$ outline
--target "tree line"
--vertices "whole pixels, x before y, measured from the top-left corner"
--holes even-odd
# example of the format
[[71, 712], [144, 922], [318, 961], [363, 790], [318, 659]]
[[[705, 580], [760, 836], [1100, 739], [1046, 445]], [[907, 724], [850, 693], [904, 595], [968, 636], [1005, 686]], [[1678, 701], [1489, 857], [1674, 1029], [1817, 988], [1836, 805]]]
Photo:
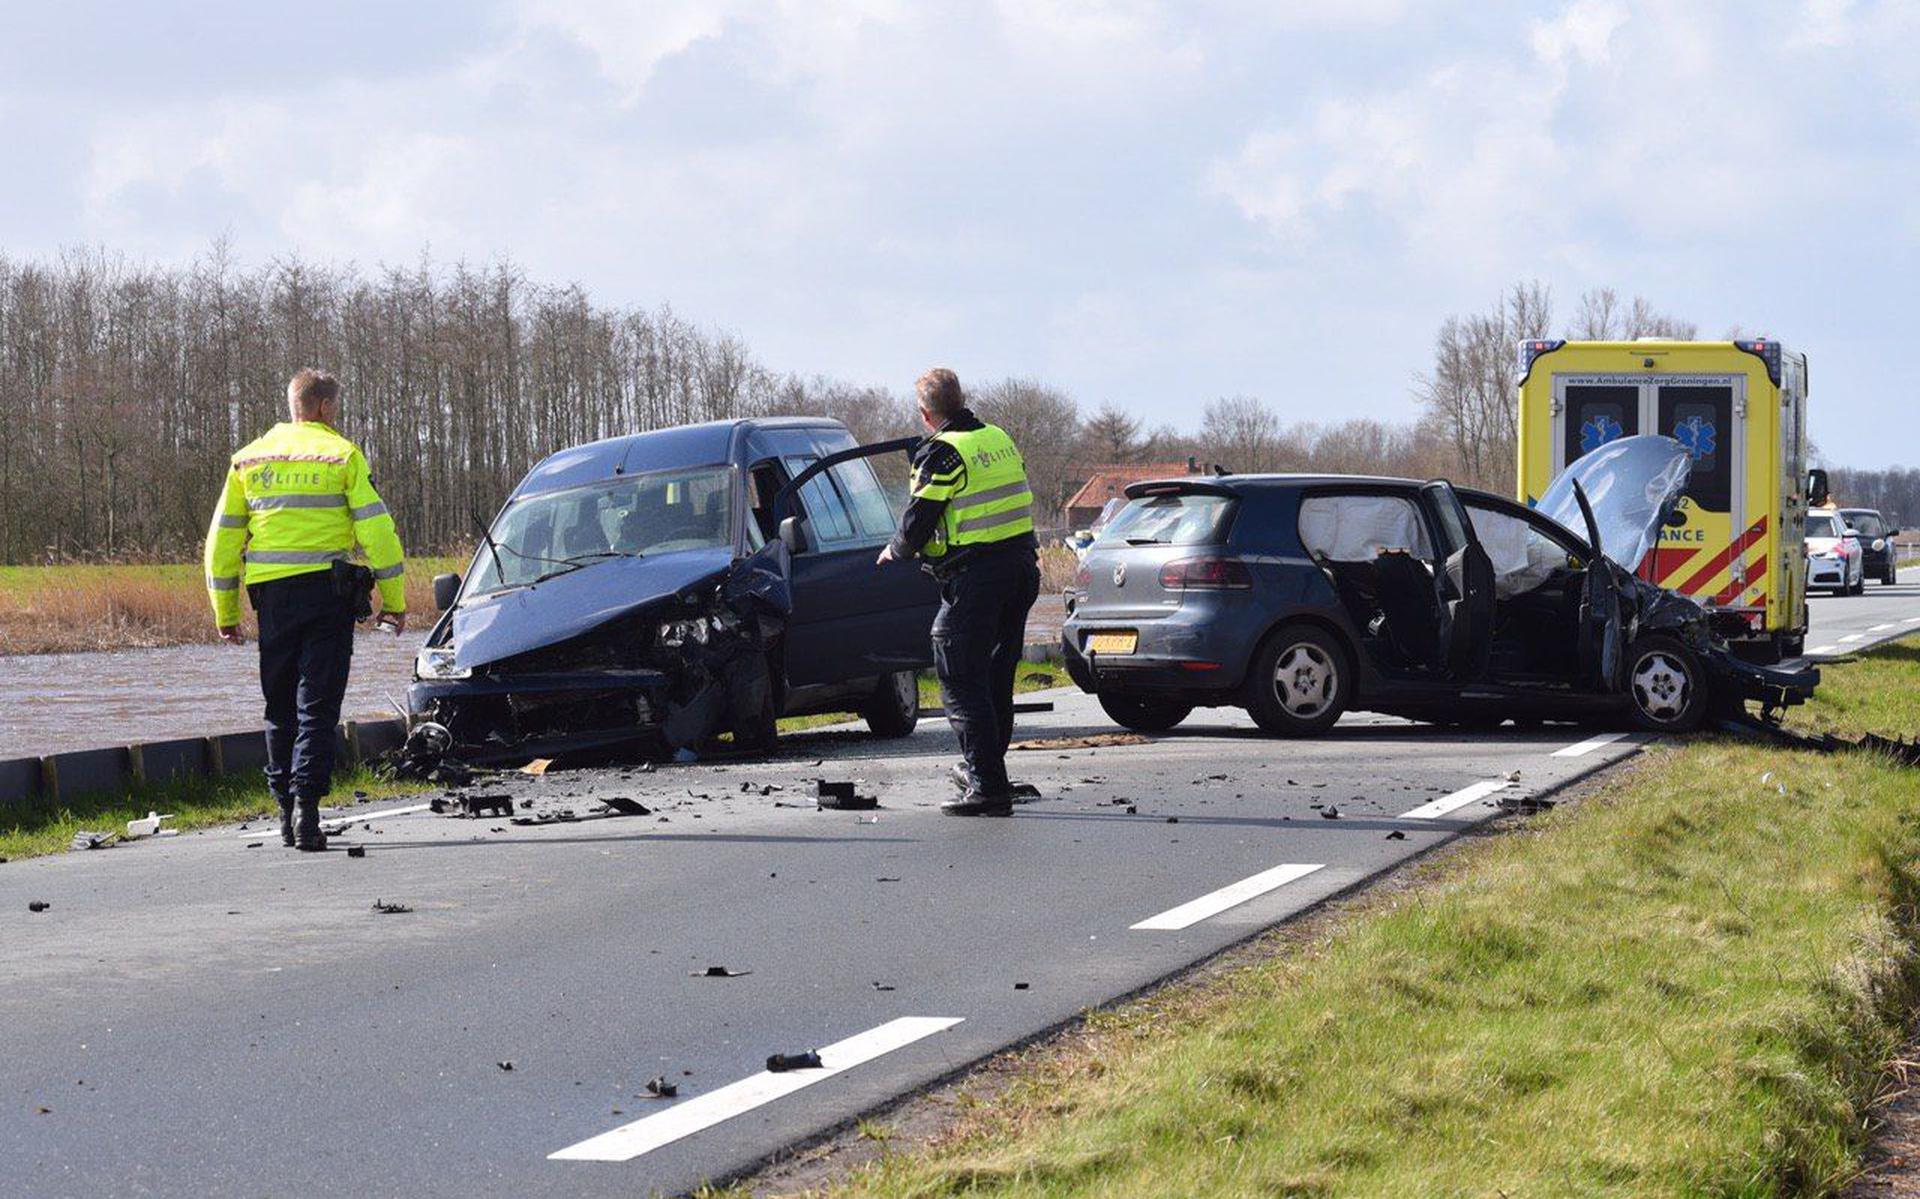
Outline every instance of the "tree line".
[[[579, 287], [538, 284], [509, 262], [360, 270], [287, 259], [245, 268], [219, 245], [186, 266], [147, 266], [104, 251], [70, 251], [47, 263], [0, 258], [0, 562], [194, 555], [229, 454], [284, 415], [284, 382], [299, 366], [320, 365], [342, 378], [344, 431], [364, 447], [411, 549], [463, 548], [534, 461], [567, 446], [613, 435], [702, 421], [794, 412], [837, 417], [864, 441], [920, 431], [906, 390], [781, 373], [758, 360], [738, 337], [690, 323], [670, 310], [597, 306]], [[1449, 318], [1438, 332], [1432, 367], [1417, 380], [1418, 417], [1402, 422], [1357, 419], [1326, 425], [1289, 421], [1258, 396], [1219, 397], [1204, 406], [1198, 428], [1151, 427], [1110, 403], [1085, 411], [1066, 391], [1031, 378], [963, 379], [981, 416], [1007, 428], [1024, 450], [1043, 523], [1050, 524], [1093, 466], [1110, 463], [1219, 463], [1238, 471], [1304, 470], [1435, 477], [1510, 491], [1513, 467], [1515, 343], [1553, 328], [1551, 296], [1540, 284], [1521, 284], [1485, 314]], [[1583, 296], [1567, 333], [1574, 336], [1693, 335], [1692, 326], [1600, 290]]]

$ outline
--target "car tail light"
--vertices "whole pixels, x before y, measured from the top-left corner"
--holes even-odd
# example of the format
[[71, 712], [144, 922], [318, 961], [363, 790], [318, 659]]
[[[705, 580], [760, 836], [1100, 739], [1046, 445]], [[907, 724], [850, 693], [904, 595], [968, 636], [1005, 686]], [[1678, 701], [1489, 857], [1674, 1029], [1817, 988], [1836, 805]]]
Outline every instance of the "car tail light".
[[1083, 563], [1078, 566], [1074, 576], [1074, 588], [1085, 591], [1091, 584], [1091, 569]]
[[1161, 587], [1168, 590], [1216, 590], [1249, 589], [1252, 585], [1251, 574], [1244, 562], [1236, 558], [1215, 556], [1176, 560], [1164, 564], [1159, 575]]

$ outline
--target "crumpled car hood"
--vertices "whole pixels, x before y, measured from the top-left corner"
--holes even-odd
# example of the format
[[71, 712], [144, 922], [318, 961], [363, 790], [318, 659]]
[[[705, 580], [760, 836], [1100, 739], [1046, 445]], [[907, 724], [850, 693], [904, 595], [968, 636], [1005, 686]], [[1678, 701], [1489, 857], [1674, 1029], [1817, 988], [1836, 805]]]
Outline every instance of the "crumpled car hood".
[[452, 614], [451, 639], [458, 666], [470, 669], [571, 638], [726, 572], [734, 560], [726, 547], [675, 552], [655, 557], [606, 559], [531, 586], [462, 601]]
[[1585, 523], [1572, 487], [1578, 481], [1592, 508], [1605, 555], [1626, 570], [1633, 573], [1656, 543], [1670, 504], [1682, 493], [1692, 462], [1685, 448], [1675, 439], [1657, 434], [1619, 438], [1579, 458], [1552, 481], [1538, 503], [1538, 511], [1585, 539]]

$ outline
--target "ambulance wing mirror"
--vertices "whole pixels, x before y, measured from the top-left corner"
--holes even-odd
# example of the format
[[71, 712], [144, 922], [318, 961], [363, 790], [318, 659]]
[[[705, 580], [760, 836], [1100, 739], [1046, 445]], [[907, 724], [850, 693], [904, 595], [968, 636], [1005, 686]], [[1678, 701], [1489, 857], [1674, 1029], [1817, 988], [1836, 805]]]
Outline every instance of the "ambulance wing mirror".
[[1823, 507], [1830, 501], [1830, 491], [1828, 473], [1825, 469], [1814, 468], [1808, 471], [1806, 489], [1809, 507]]
[[1665, 515], [1663, 522], [1664, 526], [1670, 528], [1682, 528], [1689, 522], [1685, 511], [1676, 505], [1670, 508]]

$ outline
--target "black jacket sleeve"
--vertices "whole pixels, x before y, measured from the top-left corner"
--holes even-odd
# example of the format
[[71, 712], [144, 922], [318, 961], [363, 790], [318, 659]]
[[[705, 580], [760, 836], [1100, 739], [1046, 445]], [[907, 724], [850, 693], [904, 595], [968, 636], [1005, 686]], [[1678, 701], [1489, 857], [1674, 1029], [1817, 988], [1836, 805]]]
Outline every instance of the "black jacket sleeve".
[[956, 486], [955, 479], [964, 477], [964, 462], [959, 452], [946, 442], [929, 440], [915, 453], [912, 482], [912, 497], [889, 544], [895, 557], [905, 558], [917, 555], [934, 534]]

